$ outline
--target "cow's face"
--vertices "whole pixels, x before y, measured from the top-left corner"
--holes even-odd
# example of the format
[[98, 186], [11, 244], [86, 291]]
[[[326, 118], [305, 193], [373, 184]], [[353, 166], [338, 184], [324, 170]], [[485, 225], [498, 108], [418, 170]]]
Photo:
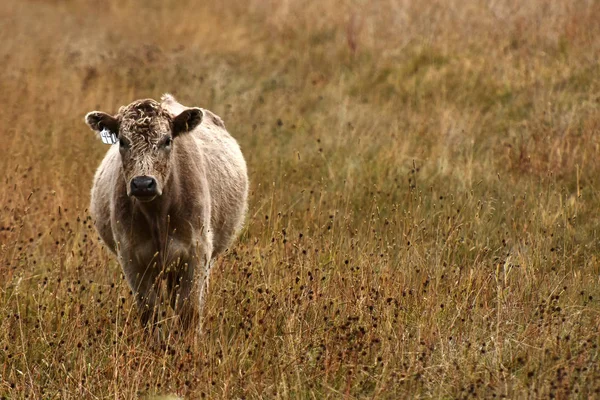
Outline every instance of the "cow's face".
[[192, 130], [201, 123], [203, 116], [202, 110], [198, 108], [187, 109], [177, 116], [173, 117], [156, 101], [148, 99], [134, 102], [127, 106], [121, 107], [116, 117], [96, 111], [86, 114], [86, 123], [95, 131], [105, 136], [114, 135], [118, 141], [122, 164], [122, 171], [127, 187], [127, 194], [143, 202], [151, 201], [161, 195], [171, 173], [172, 151], [177, 142], [176, 137]]

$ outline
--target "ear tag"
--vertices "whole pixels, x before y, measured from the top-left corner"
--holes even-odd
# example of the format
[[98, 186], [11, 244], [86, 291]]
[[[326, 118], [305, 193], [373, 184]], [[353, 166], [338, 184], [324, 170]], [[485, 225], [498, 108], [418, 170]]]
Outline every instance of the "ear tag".
[[113, 133], [106, 129], [103, 129], [100, 133], [101, 139], [104, 144], [110, 144], [108, 145], [116, 144], [118, 141], [117, 136]]

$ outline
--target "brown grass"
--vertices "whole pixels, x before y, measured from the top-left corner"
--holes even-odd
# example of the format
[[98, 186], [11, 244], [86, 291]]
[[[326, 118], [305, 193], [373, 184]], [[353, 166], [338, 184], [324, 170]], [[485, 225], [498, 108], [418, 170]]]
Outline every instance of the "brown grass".
[[[592, 398], [600, 393], [600, 276], [598, 227], [600, 155], [600, 4], [596, 1], [346, 1], [224, 1], [201, 5], [191, 1], [4, 0], [0, 4], [0, 180], [0, 396], [11, 398], [128, 398], [169, 393], [191, 398], [513, 398]], [[241, 144], [248, 161], [252, 184], [249, 218], [241, 239], [214, 268], [201, 338], [172, 332], [167, 348], [152, 347], [141, 330], [127, 285], [117, 264], [99, 244], [87, 212], [92, 174], [107, 148], [84, 126], [83, 115], [94, 108], [111, 112], [137, 98], [158, 96], [167, 90], [186, 103], [208, 108], [218, 113]]]

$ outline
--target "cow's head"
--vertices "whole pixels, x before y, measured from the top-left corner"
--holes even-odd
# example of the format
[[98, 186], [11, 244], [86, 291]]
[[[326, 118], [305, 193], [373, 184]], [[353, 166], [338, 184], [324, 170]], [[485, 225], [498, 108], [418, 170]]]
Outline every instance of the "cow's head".
[[186, 109], [176, 116], [172, 116], [157, 102], [151, 99], [136, 101], [127, 106], [121, 107], [115, 117], [99, 111], [94, 111], [87, 114], [85, 120], [91, 129], [104, 136], [112, 134], [118, 141], [122, 164], [122, 171], [127, 187], [127, 194], [136, 198], [141, 201], [151, 201], [162, 194], [163, 189], [170, 176], [172, 153], [172, 149], [176, 145], [178, 136], [191, 131], [201, 123], [203, 116], [202, 110], [198, 108]]

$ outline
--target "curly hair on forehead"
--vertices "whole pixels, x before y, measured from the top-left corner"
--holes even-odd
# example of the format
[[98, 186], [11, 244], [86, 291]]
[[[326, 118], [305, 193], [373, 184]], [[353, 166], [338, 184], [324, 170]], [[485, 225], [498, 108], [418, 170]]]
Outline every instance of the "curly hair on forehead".
[[158, 102], [152, 99], [145, 99], [141, 100], [138, 100], [126, 106], [119, 107], [118, 117], [121, 122], [121, 126], [127, 130], [138, 130], [141, 128], [149, 129], [157, 120], [162, 120], [170, 124], [172, 123], [172, 117]]
[[153, 117], [170, 117], [167, 111], [162, 107], [160, 103], [152, 99], [143, 99], [135, 101], [128, 105], [120, 107], [118, 113], [121, 118], [126, 119], [136, 119], [148, 117], [152, 118]]

